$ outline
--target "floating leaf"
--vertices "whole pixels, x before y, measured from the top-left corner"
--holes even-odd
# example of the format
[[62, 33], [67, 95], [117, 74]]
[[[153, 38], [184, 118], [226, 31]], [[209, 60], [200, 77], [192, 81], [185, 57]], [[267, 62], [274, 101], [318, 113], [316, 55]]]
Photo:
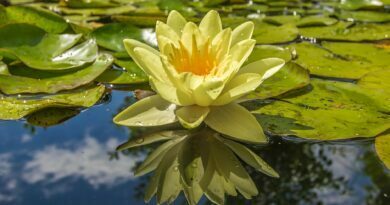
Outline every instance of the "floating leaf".
[[17, 76], [4, 75], [0, 75], [0, 90], [6, 94], [29, 93], [55, 93], [62, 90], [70, 90], [89, 83], [95, 79], [109, 67], [113, 61], [113, 57], [108, 54], [100, 54], [96, 60], [93, 64], [86, 67], [73, 73], [63, 75], [49, 78], [39, 79]]
[[0, 55], [0, 75], [8, 75], [10, 74], [8, 68], [8, 67], [2, 60], [1, 62], [2, 57]]
[[338, 6], [342, 9], [352, 10], [363, 9], [372, 9], [381, 8], [385, 5], [379, 0], [343, 0], [345, 1], [341, 1], [340, 5]]
[[157, 21], [159, 21], [166, 22], [167, 18], [166, 16], [139, 16], [121, 15], [114, 15], [113, 17], [112, 15], [112, 20], [120, 22], [123, 22], [130, 23], [136, 26], [145, 27], [153, 27], [155, 26]]
[[0, 96], [0, 119], [5, 120], [16, 120], [24, 117], [34, 112], [42, 109], [48, 107], [89, 107], [93, 105], [100, 99], [103, 94], [105, 90], [104, 86], [97, 86], [99, 87], [83, 88], [66, 93], [62, 93], [40, 97], [18, 97], [14, 96], [12, 97]]
[[347, 11], [343, 10], [338, 13], [336, 13], [337, 17], [341, 19], [348, 20], [349, 20], [353, 19], [354, 21], [369, 22], [374, 22], [378, 23], [382, 22], [386, 22], [390, 21], [390, 14], [388, 13], [372, 11]]
[[307, 16], [300, 19], [296, 24], [299, 27], [316, 26], [327, 26], [332, 25], [338, 22], [338, 20], [330, 17], [324, 16], [313, 15], [311, 16]]
[[384, 106], [390, 109], [390, 85], [389, 81], [390, 77], [390, 70], [388, 69], [384, 69], [380, 70], [376, 70], [369, 73], [364, 76], [358, 81], [358, 85], [363, 88], [370, 90], [371, 95], [374, 96], [382, 101]]
[[[74, 46], [81, 38], [81, 34], [64, 34], [60, 35], [54, 34], [47, 34], [35, 45], [18, 45], [16, 37], [12, 37], [8, 35], [4, 39], [9, 41], [2, 46], [0, 42], [1, 51], [12, 54], [22, 61], [23, 63], [32, 68], [44, 70], [61, 70], [73, 68], [81, 66], [87, 63], [93, 62], [97, 56], [98, 49], [96, 43], [93, 39], [88, 40], [78, 45]], [[10, 42], [16, 42], [15, 45], [10, 45]], [[23, 29], [18, 32], [24, 32]]]
[[133, 39], [142, 40], [142, 30], [128, 23], [110, 23], [112, 24], [107, 24], [99, 28], [98, 28], [92, 32], [92, 36], [96, 38], [98, 45], [108, 49], [121, 52], [125, 51], [124, 45], [123, 44], [123, 40], [126, 39]]
[[[67, 22], [60, 16], [50, 11], [34, 7], [22, 6], [8, 6], [10, 7], [0, 8], [0, 25], [2, 24], [19, 23], [27, 23], [38, 27], [44, 30], [49, 33], [61, 33], [65, 31], [68, 27]], [[5, 14], [1, 14], [3, 12]]]
[[246, 99], [264, 99], [277, 96], [292, 90], [304, 87], [310, 83], [310, 79], [309, 72], [305, 69], [298, 65], [293, 62], [288, 63], [275, 74], [271, 77], [266, 80], [253, 92], [246, 97]]
[[13, 47], [29, 46], [33, 46], [39, 43], [46, 34], [44, 30], [32, 25], [26, 24], [8, 24], [0, 26], [0, 48]]
[[114, 3], [110, 0], [60, 0], [60, 4], [67, 7], [72, 8], [90, 8], [111, 7], [118, 6], [118, 4]]
[[49, 108], [45, 108], [33, 113], [27, 117], [27, 121], [28, 123], [33, 125], [47, 127], [59, 124], [75, 116], [80, 113], [80, 110], [76, 109], [69, 108], [47, 107]]
[[390, 134], [379, 135], [375, 140], [375, 146], [376, 152], [378, 156], [388, 169], [390, 169]]
[[274, 101], [268, 104], [257, 106], [257, 110], [253, 111], [256, 115], [263, 128], [270, 133], [280, 135], [293, 135], [303, 138], [319, 140], [333, 140], [346, 139], [358, 137], [373, 137], [390, 128], [390, 116], [388, 115], [389, 109], [383, 106], [381, 102], [370, 94], [369, 90], [363, 89], [356, 85], [350, 83], [327, 81], [312, 78], [311, 83], [312, 86], [310, 91], [299, 95], [299, 93], [292, 93], [281, 98], [282, 101]]
[[132, 5], [124, 5], [122, 6], [106, 8], [76, 8], [78, 9], [63, 7], [57, 6], [51, 9], [59, 11], [64, 14], [69, 15], [74, 15], [74, 14], [86, 16], [90, 16], [97, 15], [106, 16], [124, 14], [133, 12], [137, 8]]
[[[324, 49], [317, 45], [306, 42], [295, 44], [288, 46], [297, 53], [297, 58], [294, 62], [303, 67], [309, 70], [311, 74], [320, 76], [340, 78], [359, 79], [364, 75], [372, 70], [378, 69], [379, 67], [374, 66], [368, 62], [363, 61], [351, 58], [349, 60], [348, 56], [338, 55], [333, 53], [328, 50]], [[349, 50], [344, 50], [343, 52], [348, 51]]]
[[274, 24], [277, 25], [281, 25], [285, 24], [290, 23], [294, 24], [299, 21], [301, 17], [298, 15], [278, 15], [274, 16], [267, 16], [262, 20], [268, 23]]
[[299, 31], [301, 35], [307, 38], [311, 38], [329, 40], [334, 40], [357, 41], [370, 41], [386, 39], [390, 38], [390, 28], [389, 24], [357, 24], [351, 27], [351, 22], [343, 22], [341, 21], [333, 25], [324, 27], [325, 26], [319, 27], [308, 27], [300, 28]]
[[262, 59], [269, 58], [280, 58], [286, 61], [286, 62], [290, 61], [292, 57], [291, 54], [290, 50], [286, 49], [282, 47], [269, 45], [259, 45], [255, 47], [254, 48], [248, 59], [245, 63], [246, 64], [248, 64]]
[[255, 39], [258, 44], [267, 44], [282, 43], [289, 42], [295, 40], [298, 36], [298, 31], [297, 27], [293, 24], [285, 24], [280, 26], [276, 26], [265, 23], [257, 22], [255, 22], [255, 28], [253, 34], [253, 39]]

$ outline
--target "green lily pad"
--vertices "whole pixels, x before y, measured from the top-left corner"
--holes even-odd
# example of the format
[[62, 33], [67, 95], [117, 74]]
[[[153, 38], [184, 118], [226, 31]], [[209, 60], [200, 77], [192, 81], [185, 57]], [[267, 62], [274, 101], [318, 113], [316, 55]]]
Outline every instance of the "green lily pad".
[[299, 27], [318, 26], [327, 26], [332, 25], [338, 22], [338, 20], [337, 19], [325, 16], [311, 15], [313, 16], [307, 16], [300, 19], [296, 24]]
[[322, 46], [327, 49], [336, 54], [341, 56], [345, 59], [352, 61], [357, 61], [361, 64], [368, 64], [372, 69], [376, 69], [389, 68], [390, 70], [390, 48], [380, 45], [382, 44], [362, 43], [353, 43], [331, 42], [322, 42]]
[[387, 67], [387, 69], [377, 70], [371, 72], [367, 74], [360, 79], [357, 84], [361, 87], [371, 91], [372, 95], [379, 99], [380, 99], [384, 102], [384, 106], [387, 106], [389, 110], [390, 108], [390, 85], [389, 81], [390, 77], [390, 71]]
[[94, 16], [92, 15], [101, 16], [106, 16], [123, 14], [130, 13], [136, 10], [136, 9], [137, 8], [132, 5], [123, 5], [125, 6], [121, 6], [106, 8], [70, 8], [57, 6], [52, 9], [59, 11], [64, 14], [69, 15], [74, 15], [74, 14], [86, 16]]
[[263, 82], [257, 89], [246, 97], [246, 99], [264, 99], [272, 97], [278, 96], [291, 90], [302, 88], [310, 83], [310, 79], [309, 72], [305, 69], [294, 63], [291, 62], [286, 64], [283, 68], [271, 77]]
[[92, 36], [97, 39], [96, 40], [99, 46], [112, 50], [121, 52], [125, 51], [124, 45], [123, 44], [123, 40], [128, 38], [133, 39], [142, 40], [142, 29], [140, 29], [136, 27], [131, 24], [125, 23], [110, 23], [112, 24], [107, 24], [99, 28], [98, 28], [92, 32]]
[[105, 91], [105, 86], [99, 86], [97, 87], [83, 88], [76, 90], [70, 92], [51, 95], [40, 97], [18, 97], [14, 96], [12, 97], [0, 96], [0, 120], [16, 120], [24, 117], [32, 113], [47, 107], [88, 107], [92, 106], [101, 98]]
[[311, 38], [327, 40], [334, 40], [357, 41], [370, 41], [386, 39], [390, 38], [390, 24], [358, 24], [351, 26], [352, 22], [341, 22], [341, 21], [333, 25], [324, 27], [325, 26], [319, 27], [308, 27], [300, 28], [299, 31], [301, 35], [307, 38]]
[[0, 75], [8, 75], [10, 74], [8, 68], [7, 64], [5, 64], [2, 60], [1, 62], [2, 58], [0, 55]]
[[347, 56], [337, 55], [317, 45], [306, 42], [302, 42], [304, 43], [293, 44], [288, 47], [293, 50], [297, 53], [297, 59], [293, 61], [305, 68], [309, 70], [311, 74], [319, 76], [340, 78], [357, 79], [361, 78], [364, 75], [372, 70], [378, 69], [378, 67], [373, 67], [370, 63], [354, 59], [349, 59]]
[[9, 24], [0, 26], [0, 48], [13, 47], [29, 46], [33, 46], [39, 43], [46, 34], [46, 32], [42, 29], [32, 25], [22, 23], [20, 24]]
[[146, 74], [140, 69], [138, 65], [132, 61], [130, 60], [123, 61], [121, 60], [116, 60], [114, 61], [115, 65], [116, 65], [120, 67], [120, 69], [111, 69], [107, 70], [99, 76], [96, 80], [96, 81], [104, 83], [117, 84], [133, 84], [144, 83], [148, 82], [148, 78]]
[[8, 94], [29, 93], [55, 93], [62, 90], [68, 90], [73, 89], [91, 82], [107, 69], [111, 64], [113, 60], [112, 56], [107, 54], [100, 54], [96, 60], [93, 64], [86, 67], [73, 73], [63, 75], [49, 78], [38, 79], [18, 76], [0, 75], [0, 90], [4, 93]]
[[[98, 49], [96, 43], [93, 39], [84, 42], [78, 45], [74, 46], [80, 39], [83, 35], [79, 34], [64, 34], [60, 35], [54, 34], [48, 34], [40, 39], [39, 43], [32, 45], [19, 45], [18, 38], [11, 35], [13, 34], [6, 33], [2, 36], [0, 32], [0, 38], [4, 37], [4, 45], [0, 40], [0, 52], [10, 53], [15, 56], [25, 64], [30, 67], [43, 70], [61, 70], [73, 68], [81, 66], [87, 63], [93, 62], [97, 56]], [[18, 32], [24, 32], [23, 28]], [[39, 36], [33, 36], [31, 38], [41, 37]], [[25, 29], [30, 30], [27, 26]], [[15, 41], [15, 45], [11, 44]], [[32, 42], [35, 40], [29, 40]]]
[[44, 30], [49, 33], [61, 33], [65, 31], [68, 27], [67, 22], [60, 16], [50, 11], [38, 8], [25, 6], [8, 6], [10, 7], [0, 8], [0, 24], [21, 23], [27, 23], [38, 27]]
[[27, 117], [27, 122], [32, 125], [39, 126], [47, 127], [59, 124], [75, 116], [80, 113], [79, 109], [53, 107], [49, 107], [37, 111], [31, 114]]
[[255, 27], [253, 35], [253, 39], [255, 39], [258, 44], [269, 44], [282, 43], [289, 42], [295, 40], [298, 36], [298, 31], [297, 27], [293, 24], [285, 24], [280, 26], [276, 26], [269, 24], [256, 21], [255, 23]]
[[286, 62], [290, 61], [292, 57], [291, 54], [290, 50], [286, 49], [282, 47], [270, 45], [259, 45], [255, 47], [254, 48], [248, 59], [245, 63], [245, 65], [262, 59], [269, 58], [280, 58], [286, 61]]
[[119, 5], [115, 3], [114, 3], [110, 0], [60, 0], [60, 4], [63, 6], [65, 6], [71, 8], [99, 8], [114, 7]]
[[295, 24], [297, 22], [301, 19], [301, 16], [297, 15], [278, 15], [274, 16], [268, 16], [263, 19], [265, 22], [277, 25], [281, 25], [289, 23]]
[[385, 135], [378, 136], [375, 140], [375, 146], [376, 152], [378, 156], [388, 169], [390, 169], [390, 134], [383, 134]]
[[153, 27], [155, 26], [157, 21], [159, 21], [166, 22], [167, 18], [166, 16], [141, 16], [119, 15], [116, 15], [112, 16], [112, 18], [113, 22], [114, 21], [130, 23], [136, 26], [145, 27]]
[[346, 1], [341, 1], [340, 5], [338, 6], [342, 9], [350, 10], [367, 9], [374, 9], [383, 8], [384, 4], [379, 0], [344, 0]]
[[341, 19], [347, 20], [352, 19], [355, 21], [368, 22], [374, 22], [378, 23], [382, 22], [386, 22], [390, 21], [390, 15], [389, 13], [370, 11], [345, 11], [343, 10], [338, 13], [336, 13], [337, 17]]
[[382, 106], [378, 99], [372, 97], [368, 90], [361, 88], [355, 84], [349, 83], [311, 79], [311, 89], [306, 91], [306, 93], [291, 93], [279, 98], [283, 101], [275, 101], [252, 108], [263, 128], [270, 133], [280, 135], [294, 135], [298, 137], [317, 140], [337, 140], [361, 137], [373, 137], [381, 133], [390, 128], [390, 116], [388, 115], [389, 109]]

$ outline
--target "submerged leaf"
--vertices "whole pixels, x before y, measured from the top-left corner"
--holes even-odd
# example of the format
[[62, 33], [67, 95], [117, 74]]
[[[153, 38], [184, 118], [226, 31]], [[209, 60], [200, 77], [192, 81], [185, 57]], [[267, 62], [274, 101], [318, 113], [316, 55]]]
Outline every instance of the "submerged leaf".
[[51, 107], [47, 107], [49, 108], [45, 108], [33, 113], [27, 117], [27, 121], [28, 123], [33, 125], [47, 127], [59, 124], [75, 116], [80, 113], [79, 109]]

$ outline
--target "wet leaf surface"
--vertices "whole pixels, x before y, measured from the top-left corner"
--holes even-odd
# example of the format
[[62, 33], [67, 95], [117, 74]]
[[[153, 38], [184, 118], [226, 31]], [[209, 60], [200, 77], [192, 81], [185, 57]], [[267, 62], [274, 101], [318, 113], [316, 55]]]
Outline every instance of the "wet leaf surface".
[[390, 134], [385, 134], [378, 136], [375, 140], [375, 146], [376, 152], [378, 156], [387, 168], [390, 169]]
[[354, 138], [359, 137], [373, 137], [382, 132], [390, 128], [390, 116], [384, 113], [389, 111], [387, 107], [382, 106], [380, 102], [376, 102], [378, 99], [371, 97], [367, 90], [363, 90], [356, 85], [349, 83], [327, 81], [316, 79], [311, 79], [311, 87], [304, 94], [292, 93], [278, 98], [279, 100], [256, 106], [251, 105], [254, 113], [264, 129], [272, 134], [281, 135], [293, 135], [308, 139], [319, 140], [337, 140]]
[[50, 95], [39, 97], [22, 97], [14, 96], [10, 97], [6, 96], [1, 96], [0, 101], [0, 119], [5, 120], [16, 120], [24, 117], [34, 112], [42, 109], [48, 107], [89, 107], [94, 105], [102, 96], [105, 90], [104, 86], [99, 86], [97, 87], [87, 88], [83, 88], [69, 92], [65, 93], [59, 93], [54, 95]]
[[8, 94], [29, 93], [55, 93], [59, 91], [73, 89], [91, 82], [107, 69], [111, 64], [113, 60], [112, 56], [105, 54], [101, 54], [94, 63], [88, 66], [73, 73], [63, 75], [59, 76], [40, 79], [31, 78], [18, 76], [6, 75], [0, 75], [0, 90], [4, 93]]

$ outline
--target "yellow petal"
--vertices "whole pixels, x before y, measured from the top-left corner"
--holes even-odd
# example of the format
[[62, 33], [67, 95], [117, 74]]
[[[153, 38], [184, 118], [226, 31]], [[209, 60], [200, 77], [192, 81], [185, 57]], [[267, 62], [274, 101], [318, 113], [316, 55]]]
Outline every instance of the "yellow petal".
[[232, 56], [232, 60], [234, 64], [234, 66], [239, 67], [243, 66], [242, 65], [249, 56], [251, 53], [255, 45], [256, 41], [252, 39], [249, 39], [241, 41], [231, 48], [230, 53], [228, 53]]
[[249, 64], [243, 67], [239, 70], [238, 74], [249, 73], [255, 73], [261, 75], [263, 81], [267, 79], [273, 75], [277, 72], [285, 65], [285, 61], [283, 59], [277, 58], [266, 58]]
[[254, 116], [247, 110], [243, 107], [234, 103], [223, 106], [211, 107], [210, 112], [206, 118], [205, 123], [213, 129], [220, 133], [224, 134], [236, 140], [253, 143], [266, 143], [267, 139], [263, 132], [261, 127]]
[[250, 39], [253, 33], [254, 27], [254, 26], [253, 22], [245, 22], [234, 29], [232, 33], [232, 40], [231, 45], [233, 46], [239, 42], [245, 40]]
[[204, 106], [208, 106], [219, 96], [222, 91], [224, 86], [224, 82], [222, 79], [216, 78], [212, 78], [206, 80], [202, 83], [194, 90], [192, 95], [197, 105]]
[[187, 22], [185, 18], [178, 12], [174, 10], [170, 12], [167, 19], [167, 25], [171, 27], [180, 37], [182, 33], [182, 31], [184, 27]]
[[174, 111], [177, 106], [163, 99], [159, 95], [155, 95], [143, 99], [133, 104], [113, 118], [114, 123], [121, 125], [133, 127], [142, 126], [157, 126], [169, 124], [173, 123], [177, 121]]
[[159, 48], [163, 48], [161, 44], [162, 42], [159, 41], [159, 36], [163, 36], [171, 40], [177, 44], [177, 46], [180, 39], [179, 36], [174, 29], [169, 26], [166, 24], [160, 21], [157, 21], [156, 26], [156, 34], [159, 47]]
[[214, 105], [224, 105], [230, 103], [235, 100], [236, 100], [245, 95], [253, 91], [263, 82], [262, 79], [261, 75], [256, 74], [252, 73], [245, 73], [235, 77], [229, 82], [226, 85], [223, 91], [219, 97], [211, 104]]
[[210, 10], [201, 21], [199, 25], [199, 28], [203, 35], [206, 36], [210, 37], [211, 39], [215, 37], [222, 29], [222, 23], [219, 14], [214, 10]]
[[137, 59], [137, 64], [142, 68], [145, 73], [152, 77], [161, 81], [169, 83], [168, 79], [162, 64], [159, 56], [145, 49], [140, 47], [136, 47], [134, 50], [134, 55]]
[[179, 121], [185, 128], [190, 129], [198, 127], [203, 121], [209, 112], [209, 108], [195, 105], [191, 105], [193, 106], [188, 106], [182, 107], [176, 110], [176, 116], [178, 117]]
[[150, 83], [153, 89], [164, 99], [168, 101], [177, 105], [184, 106], [186, 106], [194, 104], [194, 100], [189, 93], [184, 92], [181, 90], [171, 85], [164, 83], [166, 82], [159, 81], [153, 78], [150, 78]]
[[232, 35], [232, 32], [230, 28], [226, 28], [228, 29], [225, 29], [216, 35], [212, 41], [212, 50], [214, 54], [217, 61], [219, 62], [224, 59], [224, 58], [229, 52]]
[[196, 24], [192, 22], [187, 22], [184, 27], [183, 30], [181, 37], [181, 41], [182, 43], [189, 53], [192, 53], [193, 40], [194, 36], [195, 38], [198, 50], [202, 50], [203, 46], [205, 46], [206, 40], [207, 40], [206, 36], [202, 35], [201, 32]]
[[143, 48], [151, 52], [157, 56], [159, 55], [159, 52], [153, 48], [148, 45], [143, 43], [136, 40], [130, 39], [126, 39], [123, 41], [126, 50], [129, 55], [134, 61], [139, 66], [143, 69], [143, 64], [140, 63], [140, 59], [135, 55], [134, 49], [138, 47], [141, 48]]

